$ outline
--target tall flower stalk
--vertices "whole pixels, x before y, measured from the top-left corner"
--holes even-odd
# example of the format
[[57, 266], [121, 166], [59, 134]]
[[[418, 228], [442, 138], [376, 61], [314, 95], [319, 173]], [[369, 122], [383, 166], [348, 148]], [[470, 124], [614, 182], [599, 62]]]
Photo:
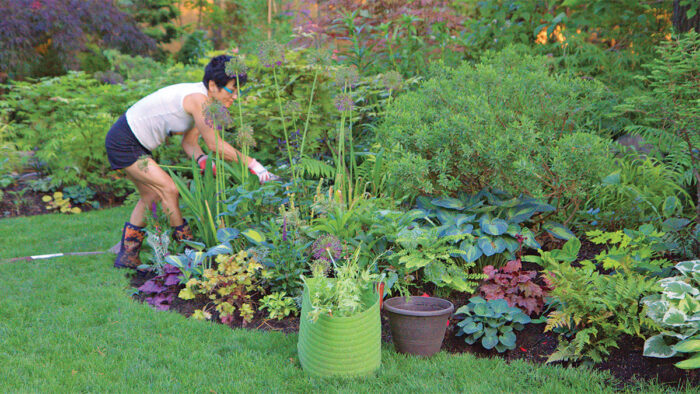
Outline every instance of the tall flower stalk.
[[[249, 157], [249, 150], [250, 144], [240, 145], [241, 140], [248, 141], [250, 140], [246, 138], [241, 138], [241, 133], [252, 136], [252, 128], [249, 130], [244, 130], [245, 126], [243, 120], [241, 97], [241, 90], [240, 77], [247, 73], [247, 67], [244, 58], [234, 53], [226, 64], [225, 72], [230, 77], [235, 77], [237, 90], [238, 94], [237, 101], [239, 123], [238, 130], [238, 140], [243, 157]], [[241, 173], [241, 182], [245, 184], [248, 176], [247, 163], [239, 156], [238, 161]]]
[[276, 71], [276, 67], [281, 66], [284, 61], [284, 48], [278, 43], [272, 40], [269, 40], [262, 43], [258, 51], [259, 58], [262, 65], [267, 68], [272, 68], [277, 102], [282, 122], [287, 151], [292, 173], [293, 182], [296, 186], [297, 180], [297, 176], [295, 164], [295, 161], [293, 160], [287, 128], [285, 115], [279, 91], [279, 85]]

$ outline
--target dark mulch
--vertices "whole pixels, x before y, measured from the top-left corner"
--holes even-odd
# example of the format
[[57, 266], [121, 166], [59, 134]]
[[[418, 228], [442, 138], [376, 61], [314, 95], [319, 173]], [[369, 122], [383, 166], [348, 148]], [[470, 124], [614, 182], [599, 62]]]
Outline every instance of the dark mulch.
[[[655, 359], [642, 356], [643, 340], [635, 337], [627, 337], [620, 340], [619, 349], [613, 349], [607, 361], [593, 367], [597, 369], [607, 370], [622, 382], [629, 383], [641, 380], [653, 380], [673, 386], [688, 384], [695, 386], [700, 384], [700, 374], [695, 371], [684, 371], [672, 365], [681, 359]], [[500, 353], [494, 350], [489, 351], [477, 344], [468, 346], [462, 337], [455, 336], [458, 320], [453, 317], [449, 322], [442, 347], [442, 350], [455, 354], [470, 353], [478, 357], [501, 357], [507, 361], [520, 360], [536, 363], [544, 363], [558, 345], [557, 335], [551, 332], [544, 332], [544, 324], [530, 324], [517, 334], [517, 340], [515, 349]], [[256, 329], [288, 333], [299, 332], [299, 317], [279, 320], [264, 319], [264, 313], [258, 312], [253, 320], [248, 323], [238, 319], [227, 325], [234, 328]], [[203, 298], [192, 300], [175, 299], [170, 309], [189, 317], [195, 310], [204, 307], [207, 301]], [[382, 342], [391, 343], [391, 330], [387, 316], [382, 313]], [[141, 286], [149, 277], [132, 276], [131, 284], [134, 288]], [[467, 296], [457, 299], [451, 299], [456, 309], [468, 302]], [[133, 298], [144, 303], [146, 295], [137, 292]]]
[[[31, 216], [49, 213], [54, 213], [58, 210], [51, 210], [46, 208], [47, 204], [41, 200], [45, 196], [52, 196], [54, 192], [36, 192], [28, 187], [27, 181], [36, 177], [31, 176], [27, 176], [8, 186], [1, 189], [3, 196], [0, 200], [0, 218], [23, 216]], [[112, 194], [98, 191], [92, 200], [98, 203], [99, 209], [122, 205], [126, 197], [117, 197]], [[86, 212], [96, 209], [92, 204], [85, 203], [72, 205], [80, 208], [82, 212]]]

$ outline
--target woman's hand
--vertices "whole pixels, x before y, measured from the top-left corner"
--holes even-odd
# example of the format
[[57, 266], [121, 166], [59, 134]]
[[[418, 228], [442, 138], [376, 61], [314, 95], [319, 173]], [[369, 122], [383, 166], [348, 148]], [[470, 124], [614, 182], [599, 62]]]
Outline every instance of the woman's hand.
[[263, 184], [269, 181], [274, 181], [279, 180], [279, 177], [270, 172], [258, 162], [254, 159], [251, 159], [248, 165], [250, 172], [257, 176], [258, 176], [260, 183]]
[[[205, 169], [208, 158], [208, 155], [201, 154], [197, 159], [197, 162], [200, 168], [200, 174], [204, 174]], [[216, 175], [216, 167], [215, 163], [212, 162], [212, 167], [213, 175]]]

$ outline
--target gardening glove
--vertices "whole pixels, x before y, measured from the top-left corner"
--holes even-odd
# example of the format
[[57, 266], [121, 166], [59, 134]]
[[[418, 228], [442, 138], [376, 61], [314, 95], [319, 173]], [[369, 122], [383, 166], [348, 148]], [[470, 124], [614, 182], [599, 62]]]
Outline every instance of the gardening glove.
[[249, 163], [248, 167], [251, 173], [258, 176], [260, 183], [263, 184], [269, 181], [274, 181], [279, 180], [279, 177], [271, 173], [258, 162], [253, 158]]
[[[207, 155], [202, 154], [197, 158], [197, 162], [200, 168], [200, 174], [204, 174], [208, 157]], [[212, 163], [212, 167], [213, 175], [216, 175], [216, 168], [215, 163]]]

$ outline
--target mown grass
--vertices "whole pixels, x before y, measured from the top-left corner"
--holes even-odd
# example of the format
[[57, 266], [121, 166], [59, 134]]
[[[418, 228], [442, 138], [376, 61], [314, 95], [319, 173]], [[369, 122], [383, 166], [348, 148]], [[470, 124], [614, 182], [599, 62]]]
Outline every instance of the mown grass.
[[[117, 208], [72, 216], [50, 215], [0, 220], [0, 284], [0, 386], [3, 392], [31, 391], [50, 392], [96, 391], [105, 392], [402, 392], [609, 392], [619, 385], [609, 374], [587, 369], [534, 365], [519, 361], [508, 364], [502, 360], [441, 353], [431, 359], [420, 359], [395, 353], [390, 346], [384, 345], [381, 368], [375, 376], [357, 379], [334, 379], [309, 377], [300, 368], [296, 352], [296, 335], [233, 329], [218, 324], [189, 320], [176, 313], [159, 312], [131, 300], [129, 282], [124, 273], [111, 267], [113, 255], [63, 257], [47, 260], [7, 262], [7, 258], [61, 252], [105, 250], [117, 241], [128, 209]], [[626, 386], [625, 391], [663, 392], [669, 388], [654, 384]]]

